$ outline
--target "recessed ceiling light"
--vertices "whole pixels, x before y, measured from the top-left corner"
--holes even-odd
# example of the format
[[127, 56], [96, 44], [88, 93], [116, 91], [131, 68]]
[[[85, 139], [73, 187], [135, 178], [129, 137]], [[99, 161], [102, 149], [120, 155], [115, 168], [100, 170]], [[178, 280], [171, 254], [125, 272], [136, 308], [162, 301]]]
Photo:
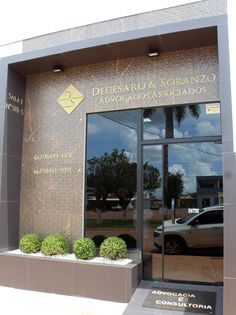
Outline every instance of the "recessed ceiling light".
[[59, 65], [57, 65], [53, 67], [53, 72], [56, 73], [64, 71], [64, 70], [63, 66]]
[[151, 51], [153, 52], [149, 52], [147, 55], [150, 57], [154, 57], [159, 55], [159, 52], [157, 51]]

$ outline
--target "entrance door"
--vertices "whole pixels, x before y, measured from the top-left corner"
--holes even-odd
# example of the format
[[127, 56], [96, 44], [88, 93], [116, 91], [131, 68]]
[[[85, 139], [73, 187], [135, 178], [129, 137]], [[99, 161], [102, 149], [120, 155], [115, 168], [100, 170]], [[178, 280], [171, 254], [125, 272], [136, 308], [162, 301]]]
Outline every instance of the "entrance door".
[[[223, 215], [222, 194], [223, 190], [221, 156], [221, 144], [214, 142], [168, 143], [161, 144], [143, 145], [143, 199], [142, 203], [143, 211], [143, 249], [152, 259], [152, 278], [219, 283], [223, 281]], [[208, 200], [207, 208], [205, 200]]]

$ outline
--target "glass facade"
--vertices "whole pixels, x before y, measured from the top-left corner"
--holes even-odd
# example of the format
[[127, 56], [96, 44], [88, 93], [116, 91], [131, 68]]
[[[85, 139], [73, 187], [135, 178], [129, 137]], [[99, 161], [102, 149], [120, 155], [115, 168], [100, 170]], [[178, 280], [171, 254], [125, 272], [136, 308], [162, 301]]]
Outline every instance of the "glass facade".
[[220, 103], [210, 103], [208, 104], [199, 104], [175, 106], [170, 106], [155, 108], [143, 109], [143, 140], [173, 138], [182, 138], [221, 135], [220, 107]]
[[[144, 251], [152, 255], [152, 270], [153, 278], [162, 278], [174, 280], [213, 282], [223, 282], [223, 198], [221, 152], [221, 144], [210, 142], [200, 142], [202, 143], [168, 144], [168, 156], [166, 156], [165, 145], [152, 145], [143, 147], [144, 173], [146, 163], [152, 166], [160, 176], [153, 187], [148, 190], [143, 182], [144, 210]], [[168, 165], [168, 177], [164, 177], [165, 169]], [[207, 187], [201, 185], [207, 181], [212, 184]], [[165, 256], [164, 265], [162, 259], [163, 253]], [[164, 252], [162, 249], [164, 243]]]
[[119, 236], [126, 241], [128, 248], [136, 248], [136, 242], [137, 238], [136, 231], [136, 219], [135, 202], [137, 187], [137, 110], [122, 111], [92, 114], [88, 115], [87, 126], [87, 166], [86, 189], [86, 235], [92, 237], [98, 246], [105, 237], [112, 236]]
[[87, 115], [87, 146], [86, 209], [85, 234], [94, 238], [98, 245], [101, 240], [110, 235], [122, 236], [130, 249], [141, 248], [146, 257], [150, 256], [152, 263], [147, 274], [151, 274], [151, 278], [161, 278], [173, 280], [199, 281], [216, 283], [223, 281], [223, 194], [220, 104], [216, 103], [174, 106], [100, 113]]

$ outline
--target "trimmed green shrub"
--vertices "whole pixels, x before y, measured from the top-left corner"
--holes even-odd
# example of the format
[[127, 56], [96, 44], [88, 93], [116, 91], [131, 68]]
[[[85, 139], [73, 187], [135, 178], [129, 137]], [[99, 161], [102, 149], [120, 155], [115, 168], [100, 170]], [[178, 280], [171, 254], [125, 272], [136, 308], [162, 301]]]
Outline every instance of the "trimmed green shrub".
[[113, 260], [115, 260], [121, 258], [125, 258], [127, 255], [127, 247], [125, 242], [121, 238], [115, 237], [109, 237], [103, 241], [100, 247], [100, 256], [102, 257], [109, 258]]
[[89, 260], [90, 259], [94, 258], [96, 255], [96, 247], [92, 239], [88, 238], [85, 237], [75, 241], [73, 247], [73, 251], [77, 259]]
[[23, 236], [20, 240], [19, 245], [20, 250], [24, 253], [35, 253], [40, 251], [41, 249], [42, 244], [42, 240], [44, 240], [38, 235], [33, 233], [31, 234], [27, 234]]
[[49, 256], [60, 254], [63, 255], [69, 253], [70, 249], [70, 243], [68, 239], [64, 235], [60, 234], [51, 234], [44, 238], [42, 245], [41, 251], [44, 255]]

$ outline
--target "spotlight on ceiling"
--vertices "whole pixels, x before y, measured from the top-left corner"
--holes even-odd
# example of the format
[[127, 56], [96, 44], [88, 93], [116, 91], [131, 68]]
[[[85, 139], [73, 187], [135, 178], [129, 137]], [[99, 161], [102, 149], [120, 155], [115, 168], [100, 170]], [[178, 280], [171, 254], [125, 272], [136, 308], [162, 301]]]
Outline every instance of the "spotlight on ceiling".
[[154, 57], [159, 56], [159, 52], [156, 50], [151, 50], [153, 51], [148, 52], [147, 56], [150, 57]]
[[63, 66], [59, 65], [56, 65], [54, 66], [52, 71], [55, 73], [58, 73], [64, 71], [64, 70]]

